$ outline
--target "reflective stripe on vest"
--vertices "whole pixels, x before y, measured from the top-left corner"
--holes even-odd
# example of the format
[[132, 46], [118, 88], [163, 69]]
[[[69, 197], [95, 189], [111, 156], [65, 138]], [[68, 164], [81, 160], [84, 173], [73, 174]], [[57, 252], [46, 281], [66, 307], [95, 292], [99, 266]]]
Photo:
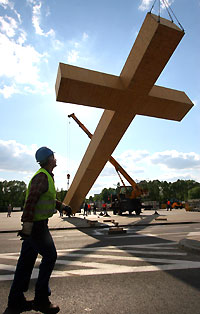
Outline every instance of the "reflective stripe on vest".
[[54, 183], [53, 179], [49, 173], [43, 168], [42, 168], [38, 170], [33, 177], [30, 182], [28, 188], [26, 195], [26, 199], [24, 200], [27, 200], [30, 190], [32, 180], [37, 174], [42, 172], [46, 174], [48, 179], [48, 191], [42, 194], [41, 195], [34, 209], [34, 216], [33, 221], [38, 221], [47, 219], [53, 215], [55, 210], [56, 202], [56, 192]]

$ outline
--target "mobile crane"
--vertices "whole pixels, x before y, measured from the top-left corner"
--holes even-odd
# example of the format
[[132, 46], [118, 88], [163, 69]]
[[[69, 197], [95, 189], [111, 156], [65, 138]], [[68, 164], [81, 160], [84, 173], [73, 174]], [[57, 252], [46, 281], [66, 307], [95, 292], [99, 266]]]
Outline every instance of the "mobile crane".
[[[136, 183], [120, 165], [111, 155], [109, 158], [109, 162], [114, 166], [117, 173], [123, 185], [117, 188], [117, 193], [116, 195], [112, 195], [111, 204], [111, 210], [112, 208], [114, 214], [120, 214], [120, 215], [124, 212], [128, 211], [130, 215], [134, 210], [137, 216], [138, 215], [142, 212], [141, 211], [142, 206], [140, 197], [146, 194], [146, 191], [142, 190]], [[89, 131], [80, 121], [75, 115], [73, 112], [72, 114], [68, 115], [69, 118], [73, 118], [74, 120], [79, 126], [88, 136], [91, 139], [93, 135], [92, 135]], [[126, 186], [121, 176], [121, 175], [129, 182], [131, 186]]]

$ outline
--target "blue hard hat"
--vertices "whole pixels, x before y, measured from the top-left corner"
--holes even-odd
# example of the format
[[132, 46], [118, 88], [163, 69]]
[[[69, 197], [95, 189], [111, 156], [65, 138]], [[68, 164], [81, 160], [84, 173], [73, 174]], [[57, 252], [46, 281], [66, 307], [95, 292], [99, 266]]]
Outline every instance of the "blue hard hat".
[[48, 158], [49, 157], [55, 153], [50, 149], [46, 147], [43, 147], [39, 148], [36, 152], [35, 157], [37, 162], [42, 163], [40, 162], [45, 162]]

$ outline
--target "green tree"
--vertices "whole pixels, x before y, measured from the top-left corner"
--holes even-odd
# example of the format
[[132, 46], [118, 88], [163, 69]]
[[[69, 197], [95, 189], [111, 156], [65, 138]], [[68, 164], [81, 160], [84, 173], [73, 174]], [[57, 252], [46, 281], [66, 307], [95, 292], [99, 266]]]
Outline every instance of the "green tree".
[[93, 203], [94, 201], [93, 197], [91, 195], [89, 198], [89, 203]]
[[7, 208], [8, 204], [10, 204], [14, 207], [23, 207], [25, 198], [26, 188], [26, 184], [22, 181], [15, 180], [11, 181], [6, 181], [6, 180], [0, 183], [0, 204], [1, 208]]
[[99, 194], [95, 194], [93, 198], [94, 202], [102, 201], [101, 193]]
[[109, 192], [110, 191], [106, 188], [104, 188], [101, 193], [102, 197], [102, 200], [107, 203], [110, 195]]
[[154, 181], [149, 181], [148, 183], [149, 199], [153, 201], [159, 201], [160, 199], [160, 189], [161, 185], [159, 180], [152, 180]]
[[63, 202], [64, 199], [67, 193], [67, 191], [62, 189], [59, 191], [58, 189], [56, 192], [56, 196], [59, 201]]
[[189, 190], [188, 193], [188, 198], [191, 199], [200, 199], [200, 186], [196, 186], [198, 187], [195, 187]]

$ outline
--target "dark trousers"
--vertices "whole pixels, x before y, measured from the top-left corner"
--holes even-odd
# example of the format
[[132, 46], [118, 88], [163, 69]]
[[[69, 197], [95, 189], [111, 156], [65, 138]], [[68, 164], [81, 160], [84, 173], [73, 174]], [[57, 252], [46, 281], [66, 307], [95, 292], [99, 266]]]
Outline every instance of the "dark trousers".
[[49, 280], [57, 258], [57, 254], [55, 246], [52, 238], [48, 228], [48, 220], [44, 220], [42, 221], [34, 222], [32, 232], [30, 238], [23, 241], [20, 256], [17, 265], [13, 282], [11, 287], [9, 296], [8, 300], [8, 304], [13, 304], [17, 303], [18, 304], [24, 300], [24, 296], [23, 292], [28, 290], [30, 280], [32, 272], [38, 253], [42, 256], [42, 260], [39, 269], [39, 273], [37, 281], [35, 287], [35, 300], [43, 300], [47, 298], [50, 294], [49, 284]]

